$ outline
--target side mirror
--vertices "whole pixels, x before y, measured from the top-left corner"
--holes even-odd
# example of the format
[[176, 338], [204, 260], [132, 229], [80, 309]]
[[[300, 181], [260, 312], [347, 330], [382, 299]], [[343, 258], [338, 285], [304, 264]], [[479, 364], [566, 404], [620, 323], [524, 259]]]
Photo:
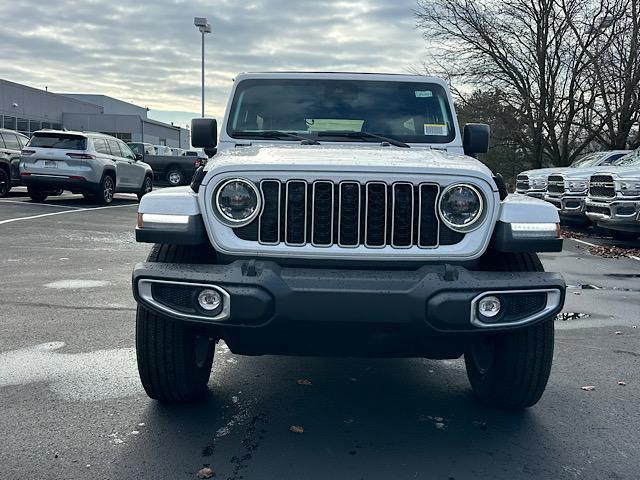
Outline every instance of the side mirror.
[[464, 153], [470, 156], [474, 156], [479, 153], [487, 153], [489, 148], [490, 127], [486, 124], [471, 123], [465, 125], [463, 135], [463, 143]]
[[136, 161], [140, 161], [144, 158], [142, 154], [138, 153], [136, 153], [135, 156]]
[[202, 148], [206, 150], [215, 149], [217, 146], [217, 122], [215, 119], [203, 118], [197, 118], [191, 120], [191, 144], [197, 148]]

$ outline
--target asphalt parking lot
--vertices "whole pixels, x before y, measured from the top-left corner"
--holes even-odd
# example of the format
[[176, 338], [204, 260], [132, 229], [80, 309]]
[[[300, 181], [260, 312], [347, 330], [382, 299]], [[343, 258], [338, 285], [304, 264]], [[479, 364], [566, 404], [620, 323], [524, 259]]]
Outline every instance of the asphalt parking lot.
[[[134, 195], [117, 195], [113, 206], [98, 208], [75, 194], [52, 198], [45, 205], [31, 203], [20, 188], [0, 202], [1, 281], [0, 292], [0, 479], [191, 479], [206, 465], [221, 479], [445, 479], [638, 479], [640, 446], [640, 258], [605, 258], [589, 253], [589, 244], [604, 245], [608, 238], [567, 239], [564, 252], [542, 256], [546, 269], [562, 272], [570, 286], [565, 309], [569, 314], [557, 320], [555, 361], [547, 391], [538, 406], [522, 413], [507, 413], [479, 406], [472, 398], [462, 361], [332, 359], [234, 356], [222, 343], [217, 348], [209, 395], [204, 403], [168, 408], [148, 399], [138, 381], [134, 345], [135, 304], [131, 295], [130, 276], [133, 264], [144, 259], [150, 246], [134, 243], [134, 229], [137, 201]], [[291, 433], [291, 425], [303, 426], [304, 433]], [[593, 384], [593, 392], [580, 389]]]

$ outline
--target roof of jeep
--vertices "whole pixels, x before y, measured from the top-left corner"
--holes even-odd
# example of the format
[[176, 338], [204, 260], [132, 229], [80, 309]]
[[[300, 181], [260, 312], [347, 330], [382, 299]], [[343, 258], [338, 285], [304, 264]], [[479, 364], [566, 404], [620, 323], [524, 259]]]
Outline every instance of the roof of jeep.
[[256, 72], [245, 72], [239, 73], [237, 77], [263, 78], [286, 77], [309, 78], [317, 77], [322, 78], [331, 78], [335, 77], [339, 78], [352, 79], [365, 78], [372, 80], [376, 77], [383, 79], [399, 81], [430, 82], [445, 84], [447, 83], [441, 78], [432, 76], [410, 74], [388, 73], [364, 72], [346, 72], [324, 71], [260, 71]]

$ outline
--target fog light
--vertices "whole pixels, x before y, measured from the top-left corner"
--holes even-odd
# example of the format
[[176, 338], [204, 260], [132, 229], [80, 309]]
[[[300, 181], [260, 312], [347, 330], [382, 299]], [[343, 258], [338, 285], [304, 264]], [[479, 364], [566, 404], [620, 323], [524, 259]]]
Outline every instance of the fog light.
[[501, 303], [498, 297], [492, 296], [486, 296], [481, 299], [478, 303], [479, 314], [487, 318], [492, 318], [499, 314], [501, 309]]
[[203, 310], [208, 311], [212, 311], [217, 309], [221, 306], [222, 302], [222, 298], [219, 292], [215, 290], [211, 289], [203, 289], [198, 296], [198, 301], [199, 305]]

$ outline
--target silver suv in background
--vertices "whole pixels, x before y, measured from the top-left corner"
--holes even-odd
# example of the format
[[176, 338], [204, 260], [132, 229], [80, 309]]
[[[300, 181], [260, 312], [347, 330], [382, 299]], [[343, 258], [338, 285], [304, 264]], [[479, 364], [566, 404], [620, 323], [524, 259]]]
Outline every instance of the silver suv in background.
[[136, 193], [140, 198], [153, 189], [153, 172], [149, 165], [141, 161], [142, 156], [134, 154], [124, 142], [111, 136], [98, 133], [50, 130], [42, 130], [34, 133], [30, 141], [22, 151], [20, 163], [20, 171], [22, 182], [27, 186], [29, 195], [33, 201], [43, 201], [54, 192], [61, 190], [68, 190], [74, 193], [81, 193], [87, 198], [102, 204], [108, 204], [112, 202], [114, 194], [118, 192]]

